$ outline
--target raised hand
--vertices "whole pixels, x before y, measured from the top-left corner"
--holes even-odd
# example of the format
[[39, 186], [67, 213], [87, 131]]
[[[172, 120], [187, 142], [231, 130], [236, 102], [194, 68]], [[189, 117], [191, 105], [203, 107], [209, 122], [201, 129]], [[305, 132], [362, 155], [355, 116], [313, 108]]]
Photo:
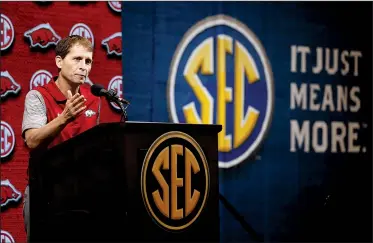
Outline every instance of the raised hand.
[[69, 122], [73, 120], [86, 108], [85, 104], [86, 100], [84, 96], [77, 93], [73, 96], [70, 90], [67, 91], [68, 95], [68, 98], [66, 102], [64, 111], [61, 114], [66, 121]]

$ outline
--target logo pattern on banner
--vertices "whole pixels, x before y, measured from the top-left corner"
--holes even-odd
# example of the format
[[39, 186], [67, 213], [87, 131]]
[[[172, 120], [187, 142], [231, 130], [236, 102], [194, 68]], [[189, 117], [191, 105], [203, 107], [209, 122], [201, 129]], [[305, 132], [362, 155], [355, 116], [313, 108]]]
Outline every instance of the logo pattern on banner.
[[22, 194], [13, 186], [11, 182], [7, 179], [8, 180], [2, 180], [1, 183], [1, 207], [2, 209], [7, 206], [8, 206], [9, 203], [16, 203], [20, 202], [21, 198], [22, 198]]
[[49, 23], [45, 23], [47, 24], [41, 24], [29, 30], [24, 33], [24, 36], [29, 39], [30, 45], [30, 47], [33, 47], [48, 48], [49, 46], [56, 45], [59, 40], [61, 40], [61, 38], [54, 30]]
[[43, 86], [47, 84], [51, 79], [52, 81], [53, 76], [49, 71], [45, 70], [37, 70], [33, 75], [30, 81], [30, 91], [38, 86]]
[[0, 79], [0, 94], [2, 99], [7, 97], [9, 94], [13, 94], [16, 95], [20, 92], [21, 88], [21, 87], [14, 79], [7, 70], [3, 72], [1, 72]]
[[[210, 178], [209, 169], [206, 157], [200, 145], [190, 135], [177, 131], [172, 131], [162, 135], [155, 140], [148, 150], [144, 160], [141, 175], [141, 190], [144, 203], [150, 215], [156, 222], [161, 227], [167, 230], [176, 231], [184, 230], [193, 224], [197, 220], [205, 205], [209, 192]], [[178, 172], [178, 168], [184, 168], [184, 173]], [[173, 189], [179, 187], [179, 189]]]
[[[120, 75], [113, 77], [109, 83], [108, 88], [108, 90], [113, 89], [117, 92], [117, 96], [123, 98], [122, 85], [122, 76], [118, 76]], [[110, 102], [111, 106], [116, 109], [114, 110], [120, 111], [120, 107], [116, 104], [114, 102]]]
[[196, 24], [185, 34], [174, 55], [171, 66], [169, 79], [168, 100], [169, 111], [173, 122], [207, 124], [222, 124], [222, 130], [219, 134], [219, 168], [228, 168], [239, 164], [255, 152], [261, 144], [270, 125], [273, 111], [274, 87], [271, 67], [261, 42], [249, 28], [238, 20], [225, 15], [217, 15], [203, 20]]
[[1, 15], [1, 24], [0, 28], [1, 32], [1, 51], [7, 50], [12, 44], [13, 43], [15, 34], [14, 33], [14, 29], [13, 25], [11, 21], [6, 15], [2, 14]]
[[[79, 4], [58, 2], [41, 1], [37, 2], [12, 3], [8, 2], [1, 3], [1, 23], [0, 27], [1, 57], [2, 66], [0, 82], [0, 94], [2, 103], [1, 140], [1, 176], [10, 180], [14, 188], [1, 186], [2, 197], [6, 201], [2, 202], [1, 213], [3, 213], [1, 227], [11, 233], [13, 237], [5, 231], [2, 231], [1, 242], [26, 242], [22, 212], [22, 206], [21, 199], [15, 202], [19, 197], [17, 192], [23, 192], [27, 183], [27, 175], [28, 151], [26, 146], [17, 146], [18, 140], [22, 142], [21, 133], [22, 115], [24, 111], [24, 100], [28, 91], [53, 81], [53, 76], [57, 74], [54, 58], [55, 58], [54, 48], [63, 37], [68, 36], [70, 32], [87, 37], [94, 43], [101, 45], [102, 41], [114, 33], [121, 31], [121, 16], [105, 2], [80, 2]], [[121, 75], [122, 69], [122, 64], [119, 58], [110, 58], [108, 55], [121, 56], [121, 37], [118, 43], [116, 38], [111, 39], [109, 49], [118, 53], [109, 54], [104, 44], [94, 51], [94, 59], [99, 65], [84, 82], [90, 85], [96, 80], [100, 80], [107, 87], [111, 79], [116, 75]], [[105, 122], [119, 119], [118, 112], [105, 103], [101, 108], [100, 121]], [[92, 119], [98, 115], [97, 111], [86, 111], [84, 115], [90, 116]], [[100, 25], [111, 26], [111, 31], [105, 32]], [[70, 14], [70, 18], [65, 18], [60, 12], [66, 12]], [[9, 207], [3, 205], [14, 206], [14, 210], [5, 210]], [[101, 72], [100, 68], [107, 69], [111, 72]], [[114, 3], [117, 8], [121, 3]], [[88, 16], [96, 16], [94, 20]], [[11, 178], [21, 178], [15, 181]], [[22, 12], [22, 17], [18, 14]]]
[[117, 32], [108, 37], [104, 39], [101, 43], [106, 48], [108, 55], [114, 54], [118, 56], [121, 56], [122, 54], [122, 34], [121, 32]]
[[120, 1], [108, 1], [108, 4], [110, 8], [116, 12], [120, 13], [121, 12], [121, 8], [122, 6]]
[[13, 152], [15, 144], [15, 135], [13, 130], [11, 126], [6, 122], [5, 121], [1, 121], [1, 157], [2, 159], [7, 157]]
[[94, 38], [93, 34], [91, 30], [86, 24], [82, 23], [77, 23], [79, 24], [75, 24], [71, 29], [69, 35], [78, 35], [86, 38], [90, 40], [92, 44], [93, 47], [94, 45]]
[[1, 233], [0, 240], [1, 243], [15, 243], [15, 241], [11, 234], [10, 233], [6, 231], [1, 229]]

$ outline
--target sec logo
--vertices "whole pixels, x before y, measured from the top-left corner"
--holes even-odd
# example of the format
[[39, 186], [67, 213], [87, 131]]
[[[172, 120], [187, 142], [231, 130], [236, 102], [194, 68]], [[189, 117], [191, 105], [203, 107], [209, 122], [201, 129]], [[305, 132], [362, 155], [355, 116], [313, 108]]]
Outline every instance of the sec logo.
[[43, 86], [50, 82], [53, 78], [53, 76], [49, 71], [45, 70], [37, 70], [33, 75], [30, 80], [30, 90], [31, 90], [39, 86]]
[[93, 47], [94, 45], [94, 38], [93, 34], [91, 30], [86, 24], [82, 23], [76, 23], [71, 29], [69, 35], [78, 35], [86, 38], [91, 41], [92, 45]]
[[178, 131], [174, 131], [163, 134], [155, 140], [149, 149], [145, 157], [141, 174], [141, 190], [144, 203], [150, 215], [160, 227], [168, 231], [180, 231], [185, 229], [195, 222], [204, 208], [209, 193], [210, 181], [209, 170], [206, 157], [198, 143], [189, 135]]
[[15, 34], [14, 33], [14, 29], [13, 25], [11, 21], [6, 15], [2, 14], [1, 15], [0, 29], [1, 35], [0, 34], [1, 46], [1, 51], [3, 51], [9, 48], [12, 44], [13, 43]]
[[1, 230], [0, 242], [3, 243], [15, 243], [15, 241], [11, 234], [8, 232], [4, 230]]
[[[122, 76], [118, 75], [116, 76], [114, 76], [110, 81], [108, 85], [108, 90], [112, 89], [116, 91], [118, 97], [123, 98], [123, 93], [122, 88], [123, 84], [122, 80]], [[121, 110], [119, 106], [115, 103], [114, 102], [110, 102], [110, 104], [116, 111], [120, 111]]]
[[13, 130], [11, 126], [6, 122], [5, 121], [1, 121], [1, 158], [5, 158], [7, 157], [13, 152], [15, 144], [15, 135]]
[[264, 49], [259, 40], [249, 28], [236, 19], [223, 15], [217, 15], [205, 19], [194, 25], [184, 36], [176, 50], [171, 64], [168, 85], [168, 106], [171, 119], [176, 123], [218, 124], [222, 125], [222, 131], [218, 134], [219, 144], [219, 168], [229, 168], [242, 162], [255, 152], [261, 144], [270, 125], [273, 111], [274, 89], [272, 70]]

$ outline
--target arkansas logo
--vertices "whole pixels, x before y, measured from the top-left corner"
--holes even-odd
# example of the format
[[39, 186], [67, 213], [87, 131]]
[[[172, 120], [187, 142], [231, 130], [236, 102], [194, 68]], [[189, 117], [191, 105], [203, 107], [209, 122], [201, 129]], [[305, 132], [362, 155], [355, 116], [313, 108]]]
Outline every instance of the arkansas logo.
[[11, 126], [6, 122], [5, 121], [1, 121], [1, 159], [8, 157], [12, 152], [14, 150], [15, 142], [15, 135], [13, 130]]
[[114, 54], [118, 56], [122, 56], [122, 34], [121, 32], [117, 32], [108, 37], [101, 42], [102, 45], [105, 46], [107, 51], [108, 55]]
[[30, 47], [33, 47], [48, 48], [49, 46], [56, 45], [59, 40], [61, 40], [61, 38], [53, 29], [48, 22], [45, 24], [41, 24], [29, 30], [24, 33], [24, 37], [29, 39], [30, 45]]
[[116, 12], [121, 12], [121, 10], [122, 6], [120, 1], [108, 1], [108, 4], [111, 9]]
[[77, 23], [79, 24], [76, 24], [71, 28], [69, 36], [70, 35], [78, 35], [86, 38], [91, 41], [93, 47], [94, 45], [94, 38], [93, 34], [91, 30], [86, 24], [82, 23]]
[[[108, 88], [108, 90], [112, 89], [116, 91], [117, 92], [117, 96], [123, 98], [122, 85], [122, 76], [118, 76], [120, 75], [113, 77], [109, 83]], [[119, 106], [113, 102], [110, 102], [111, 106], [116, 110], [119, 111], [121, 110]]]
[[14, 95], [18, 94], [21, 89], [21, 87], [14, 79], [9, 73], [8, 71], [3, 71], [1, 72], [0, 81], [0, 95], [1, 99], [7, 98], [6, 97], [10, 94], [14, 94]]
[[14, 29], [13, 25], [11, 21], [6, 15], [2, 14], [1, 15], [1, 26], [0, 24], [1, 36], [0, 38], [1, 42], [1, 51], [3, 51], [9, 48], [12, 44], [14, 40]]
[[15, 241], [11, 234], [8, 232], [4, 230], [1, 230], [0, 242], [3, 243], [15, 243]]
[[38, 70], [38, 71], [34, 73], [30, 81], [30, 91], [38, 86], [43, 86], [47, 84], [53, 77], [51, 73], [45, 70]]
[[1, 200], [0, 198], [1, 204], [1, 209], [8, 206], [10, 202], [11, 203], [17, 203], [21, 201], [22, 195], [11, 183], [8, 179], [6, 180], [1, 180]]

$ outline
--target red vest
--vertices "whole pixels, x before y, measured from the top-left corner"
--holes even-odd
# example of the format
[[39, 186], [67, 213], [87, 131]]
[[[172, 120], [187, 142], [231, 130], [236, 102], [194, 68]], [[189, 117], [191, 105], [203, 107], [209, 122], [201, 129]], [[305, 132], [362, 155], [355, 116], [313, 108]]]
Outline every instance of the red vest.
[[[50, 148], [79, 134], [99, 124], [99, 120], [101, 107], [101, 101], [100, 97], [94, 96], [90, 91], [90, 86], [86, 84], [82, 84], [79, 89], [79, 93], [85, 97], [86, 101], [86, 109], [78, 116], [74, 120], [67, 124], [63, 130], [55, 138], [47, 147]], [[42, 94], [46, 106], [47, 124], [61, 114], [64, 110], [67, 99], [64, 95], [59, 89], [56, 85], [54, 80], [52, 79], [49, 83], [43, 86], [39, 86], [34, 88]]]

